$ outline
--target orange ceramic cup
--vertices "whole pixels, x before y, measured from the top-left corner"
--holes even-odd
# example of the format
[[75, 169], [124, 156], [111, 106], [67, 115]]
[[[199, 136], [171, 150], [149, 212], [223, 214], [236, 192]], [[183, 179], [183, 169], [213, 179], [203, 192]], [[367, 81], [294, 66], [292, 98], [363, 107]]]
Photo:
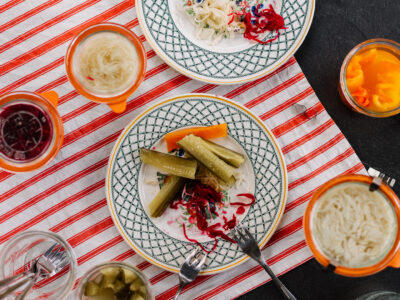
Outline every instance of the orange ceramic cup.
[[[56, 155], [60, 149], [63, 141], [64, 134], [62, 120], [56, 108], [58, 101], [58, 96], [56, 92], [52, 91], [41, 93], [35, 93], [23, 91], [17, 91], [0, 96], [0, 113], [11, 107], [18, 107], [18, 105], [25, 105], [32, 106], [43, 112], [49, 120], [48, 128], [51, 132], [50, 137], [42, 151], [31, 159], [21, 160], [17, 160], [5, 155], [5, 150], [17, 153], [17, 151], [4, 149], [0, 152], [0, 168], [12, 172], [27, 172], [35, 170], [43, 166], [52, 160]], [[21, 116], [17, 110], [17, 113], [11, 113], [7, 119], [0, 116], [1, 127], [0, 138], [2, 147], [10, 144], [5, 135], [4, 129], [11, 118], [18, 117], [22, 118], [26, 117], [31, 117], [32, 123], [39, 131], [44, 129], [40, 127], [38, 119], [28, 112], [23, 112]], [[16, 136], [22, 137], [23, 134], [16, 133]], [[35, 149], [35, 144], [31, 148]], [[42, 136], [43, 132], [38, 135]]]
[[[146, 70], [147, 59], [145, 50], [143, 45], [139, 38], [132, 31], [121, 25], [113, 23], [101, 23], [84, 28], [81, 32], [76, 35], [69, 46], [66, 55], [65, 62], [67, 75], [71, 83], [78, 92], [87, 98], [93, 101], [107, 104], [115, 113], [120, 113], [126, 110], [126, 103], [129, 96], [134, 93], [144, 79]], [[76, 75], [74, 68], [74, 60], [76, 52], [83, 40], [90, 36], [102, 32], [112, 32], [120, 34], [129, 40], [135, 48], [138, 54], [139, 62], [138, 74], [136, 80], [125, 90], [119, 94], [108, 96], [99, 96], [90, 91], [83, 86]]]
[[[383, 183], [379, 187], [380, 190], [391, 203], [397, 217], [397, 231], [393, 245], [388, 251], [385, 257], [375, 264], [358, 268], [351, 268], [339, 265], [335, 268], [334, 272], [341, 275], [352, 277], [357, 277], [370, 275], [378, 272], [388, 267], [400, 268], [400, 201], [399, 199], [390, 187]], [[312, 224], [313, 210], [317, 202], [322, 195], [331, 188], [341, 183], [350, 182], [359, 182], [368, 184], [372, 184], [373, 178], [363, 175], [344, 175], [335, 178], [327, 182], [316, 191], [312, 197], [307, 207], [303, 220], [303, 225], [306, 241], [314, 256], [319, 263], [325, 268], [330, 265], [330, 260], [322, 253], [313, 237], [312, 228]]]

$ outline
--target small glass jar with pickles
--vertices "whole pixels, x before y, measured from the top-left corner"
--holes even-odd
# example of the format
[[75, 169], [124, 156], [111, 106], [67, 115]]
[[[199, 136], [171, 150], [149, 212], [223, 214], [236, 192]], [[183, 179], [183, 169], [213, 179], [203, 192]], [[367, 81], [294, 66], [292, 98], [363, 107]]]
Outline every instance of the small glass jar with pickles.
[[148, 281], [142, 272], [137, 268], [123, 262], [108, 262], [96, 266], [89, 270], [82, 276], [75, 293], [76, 299], [85, 300], [150, 300], [152, 297]]

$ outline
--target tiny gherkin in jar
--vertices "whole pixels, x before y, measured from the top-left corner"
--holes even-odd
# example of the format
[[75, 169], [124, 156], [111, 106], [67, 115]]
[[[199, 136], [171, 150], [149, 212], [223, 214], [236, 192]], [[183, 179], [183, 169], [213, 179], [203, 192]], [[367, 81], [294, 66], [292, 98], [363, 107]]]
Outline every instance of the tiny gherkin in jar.
[[141, 278], [133, 271], [123, 267], [110, 266], [112, 267], [103, 267], [95, 276], [86, 282], [84, 289], [84, 295], [90, 300], [145, 300], [150, 298], [145, 284]]

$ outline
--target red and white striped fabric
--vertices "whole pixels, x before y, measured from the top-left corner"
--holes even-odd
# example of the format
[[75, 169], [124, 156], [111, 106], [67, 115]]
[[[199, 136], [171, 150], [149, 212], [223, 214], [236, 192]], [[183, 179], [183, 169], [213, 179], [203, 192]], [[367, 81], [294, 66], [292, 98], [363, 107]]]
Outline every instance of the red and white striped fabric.
[[[0, 170], [0, 246], [17, 233], [30, 229], [49, 230], [58, 233], [68, 240], [77, 255], [79, 268], [78, 278], [93, 265], [110, 260], [123, 260], [138, 266], [150, 279], [156, 299], [167, 299], [173, 296], [177, 288], [178, 280], [177, 276], [156, 267], [145, 261], [130, 249], [114, 227], [106, 205], [104, 183], [108, 157], [114, 142], [126, 124], [142, 111], [163, 98], [190, 92], [203, 92], [226, 96], [245, 105], [261, 118], [277, 137], [286, 159], [289, 179], [289, 191], [286, 211], [278, 230], [263, 251], [274, 271], [281, 274], [308, 260], [312, 256], [305, 243], [302, 228], [302, 218], [305, 207], [314, 190], [328, 179], [343, 173], [365, 172], [360, 161], [347, 141], [324, 109], [311, 88], [294, 58], [290, 60], [275, 72], [253, 82], [240, 85], [220, 86], [198, 82], [181, 75], [169, 67], [158, 57], [145, 40], [138, 23], [133, 1], [109, 0], [78, 0], [72, 1], [50, 0], [1, 0], [0, 8], [0, 94], [15, 90], [42, 91], [53, 89], [60, 95], [59, 110], [64, 122], [65, 136], [63, 147], [53, 162], [41, 170], [25, 174], [10, 174]], [[147, 77], [138, 90], [130, 97], [126, 112], [119, 115], [112, 112], [107, 106], [91, 102], [78, 94], [67, 80], [64, 65], [64, 56], [71, 38], [86, 25], [108, 21], [124, 24], [140, 36], [144, 42], [148, 57]], [[219, 275], [199, 277], [194, 283], [183, 290], [182, 299], [224, 299], [236, 297], [266, 282], [268, 278], [264, 271], [251, 260], [237, 267]], [[306, 104], [310, 113], [317, 113], [316, 119], [308, 119], [294, 107], [294, 103]]]

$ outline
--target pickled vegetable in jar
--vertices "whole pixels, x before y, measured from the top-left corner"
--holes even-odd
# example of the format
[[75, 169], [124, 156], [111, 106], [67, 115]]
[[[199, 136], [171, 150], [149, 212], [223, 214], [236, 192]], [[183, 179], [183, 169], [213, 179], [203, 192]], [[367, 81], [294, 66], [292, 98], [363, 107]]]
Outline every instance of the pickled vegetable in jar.
[[396, 53], [387, 48], [370, 48], [355, 54], [349, 61], [346, 72], [346, 82], [348, 90], [355, 101], [361, 106], [371, 111], [380, 112], [386, 112], [400, 107], [400, 60]]
[[28, 162], [36, 159], [44, 153], [48, 149], [53, 137], [53, 131], [51, 119], [47, 113], [37, 105], [20, 101], [0, 108], [0, 154], [11, 160], [19, 162]]

